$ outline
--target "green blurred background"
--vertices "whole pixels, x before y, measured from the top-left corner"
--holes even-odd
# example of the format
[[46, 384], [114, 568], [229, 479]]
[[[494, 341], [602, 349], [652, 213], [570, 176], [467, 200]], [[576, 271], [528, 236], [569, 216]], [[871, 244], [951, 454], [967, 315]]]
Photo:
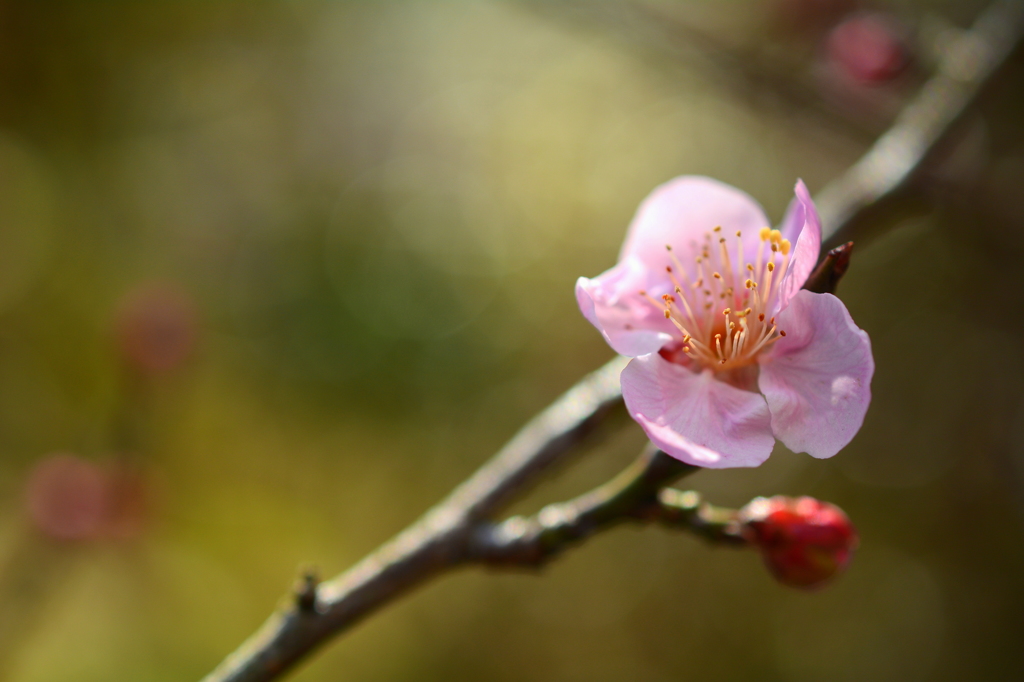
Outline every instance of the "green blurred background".
[[[746, 189], [778, 220], [799, 176], [816, 192], [858, 158], [930, 70], [926, 39], [971, 22], [981, 2], [875, 3], [900, 25], [914, 62], [883, 83], [845, 81], [829, 32], [857, 2], [645, 2], [639, 15], [616, 3], [0, 2], [0, 678], [17, 682], [194, 680], [206, 673], [265, 619], [304, 564], [331, 575], [345, 569], [444, 496], [535, 413], [612, 353], [575, 307], [573, 281], [610, 268], [636, 204], [656, 185], [680, 173], [706, 174]], [[293, 680], [1024, 680], [1024, 535], [1024, 323], [1020, 314], [1024, 249], [1024, 60], [1017, 56], [912, 201], [861, 242], [840, 293], [875, 348], [874, 402], [859, 437], [832, 461], [777, 450], [761, 469], [702, 472], [686, 482], [716, 503], [737, 506], [760, 494], [811, 494], [843, 506], [859, 527], [863, 544], [848, 573], [824, 591], [806, 594], [776, 585], [752, 552], [719, 549], [658, 529], [619, 529], [590, 541], [536, 576], [460, 571], [390, 607], [324, 649]], [[621, 421], [618, 429], [516, 507], [527, 512], [600, 483], [631, 460], [644, 442], [638, 427]], [[102, 525], [61, 531], [61, 514], [90, 513], [90, 475], [118, 494]], [[39, 471], [48, 462], [67, 467], [56, 503]], [[153, 325], [171, 337], [150, 347]]]

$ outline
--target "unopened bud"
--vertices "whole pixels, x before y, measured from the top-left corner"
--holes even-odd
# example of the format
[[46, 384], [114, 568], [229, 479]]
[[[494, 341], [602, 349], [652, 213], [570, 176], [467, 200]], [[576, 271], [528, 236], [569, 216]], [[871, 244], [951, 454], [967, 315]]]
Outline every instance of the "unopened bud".
[[794, 587], [814, 588], [823, 584], [847, 567], [859, 542], [856, 530], [844, 512], [834, 505], [809, 497], [789, 498], [782, 495], [769, 498], [756, 498], [739, 511], [743, 536], [760, 550], [768, 568], [781, 583]]

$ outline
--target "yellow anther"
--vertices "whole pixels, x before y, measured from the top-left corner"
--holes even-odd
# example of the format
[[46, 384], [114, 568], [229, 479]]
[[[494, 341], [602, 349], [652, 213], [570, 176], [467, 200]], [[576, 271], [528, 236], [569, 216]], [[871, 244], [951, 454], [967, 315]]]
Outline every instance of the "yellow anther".
[[671, 245], [667, 244], [666, 243], [665, 247], [667, 251], [672, 251], [672, 249]]
[[722, 278], [722, 277], [719, 272], [714, 272], [713, 275], [714, 278], [721, 280]]
[[724, 244], [726, 241], [727, 240], [723, 237], [719, 239], [719, 243]]
[[712, 230], [717, 233], [721, 231], [722, 230], [721, 226], [717, 226]]
[[753, 272], [754, 270], [754, 266], [751, 264], [747, 264], [747, 266], [746, 267], [749, 272]]
[[791, 244], [789, 240], [783, 239], [780, 244], [781, 250], [784, 256], [790, 252]]
[[762, 227], [759, 232], [759, 236], [762, 241], [770, 239], [771, 228], [767, 227]]
[[682, 350], [685, 353], [689, 353], [690, 351], [690, 347], [688, 346], [684, 346], [683, 345]]
[[776, 229], [772, 229], [770, 233], [770, 240], [774, 243], [778, 243], [782, 240], [782, 236], [780, 231]]
[[778, 252], [779, 248], [777, 244], [773, 243], [772, 242], [771, 248], [772, 252]]
[[737, 231], [736, 234], [737, 237], [741, 237], [742, 235], [741, 231]]
[[670, 310], [666, 309], [662, 312], [664, 312], [664, 317], [668, 320], [671, 316]]
[[773, 272], [775, 268], [774, 262], [770, 262], [767, 264], [767, 268], [769, 272]]
[[725, 308], [723, 311], [723, 315], [727, 316], [732, 313], [732, 312], [731, 308]]
[[747, 279], [746, 281], [745, 279], [745, 288], [750, 289], [752, 288], [754, 283], [751, 279]]

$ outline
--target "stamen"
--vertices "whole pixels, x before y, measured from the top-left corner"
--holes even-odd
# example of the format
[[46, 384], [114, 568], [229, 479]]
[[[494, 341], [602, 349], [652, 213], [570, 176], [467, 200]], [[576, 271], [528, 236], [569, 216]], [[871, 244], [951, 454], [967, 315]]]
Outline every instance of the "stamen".
[[666, 249], [669, 253], [671, 259], [676, 268], [680, 271], [684, 280], [689, 280], [690, 278], [685, 268], [679, 260], [672, 249], [671, 245], [666, 245]]
[[754, 274], [755, 279], [761, 279], [762, 267], [765, 243], [769, 240], [771, 229], [767, 227], [762, 227], [759, 234], [760, 238], [758, 249]]
[[719, 240], [720, 252], [722, 261], [727, 278], [730, 283], [734, 281], [733, 271], [725, 239], [724, 237]]
[[[775, 268], [774, 261], [769, 261], [766, 267], [767, 271], [765, 277], [764, 302], [767, 303], [771, 295], [773, 280], [773, 275]], [[773, 251], [776, 247], [773, 243]]]

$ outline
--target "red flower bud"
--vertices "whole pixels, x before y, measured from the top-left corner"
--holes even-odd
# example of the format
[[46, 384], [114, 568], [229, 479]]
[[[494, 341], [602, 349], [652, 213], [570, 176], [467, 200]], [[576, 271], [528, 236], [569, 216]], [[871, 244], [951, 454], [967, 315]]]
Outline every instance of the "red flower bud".
[[858, 542], [856, 530], [844, 512], [834, 505], [809, 497], [789, 498], [782, 495], [769, 498], [755, 498], [740, 511], [742, 531], [747, 540], [759, 548], [768, 568], [781, 583], [794, 587], [814, 588], [823, 584], [847, 567]]

